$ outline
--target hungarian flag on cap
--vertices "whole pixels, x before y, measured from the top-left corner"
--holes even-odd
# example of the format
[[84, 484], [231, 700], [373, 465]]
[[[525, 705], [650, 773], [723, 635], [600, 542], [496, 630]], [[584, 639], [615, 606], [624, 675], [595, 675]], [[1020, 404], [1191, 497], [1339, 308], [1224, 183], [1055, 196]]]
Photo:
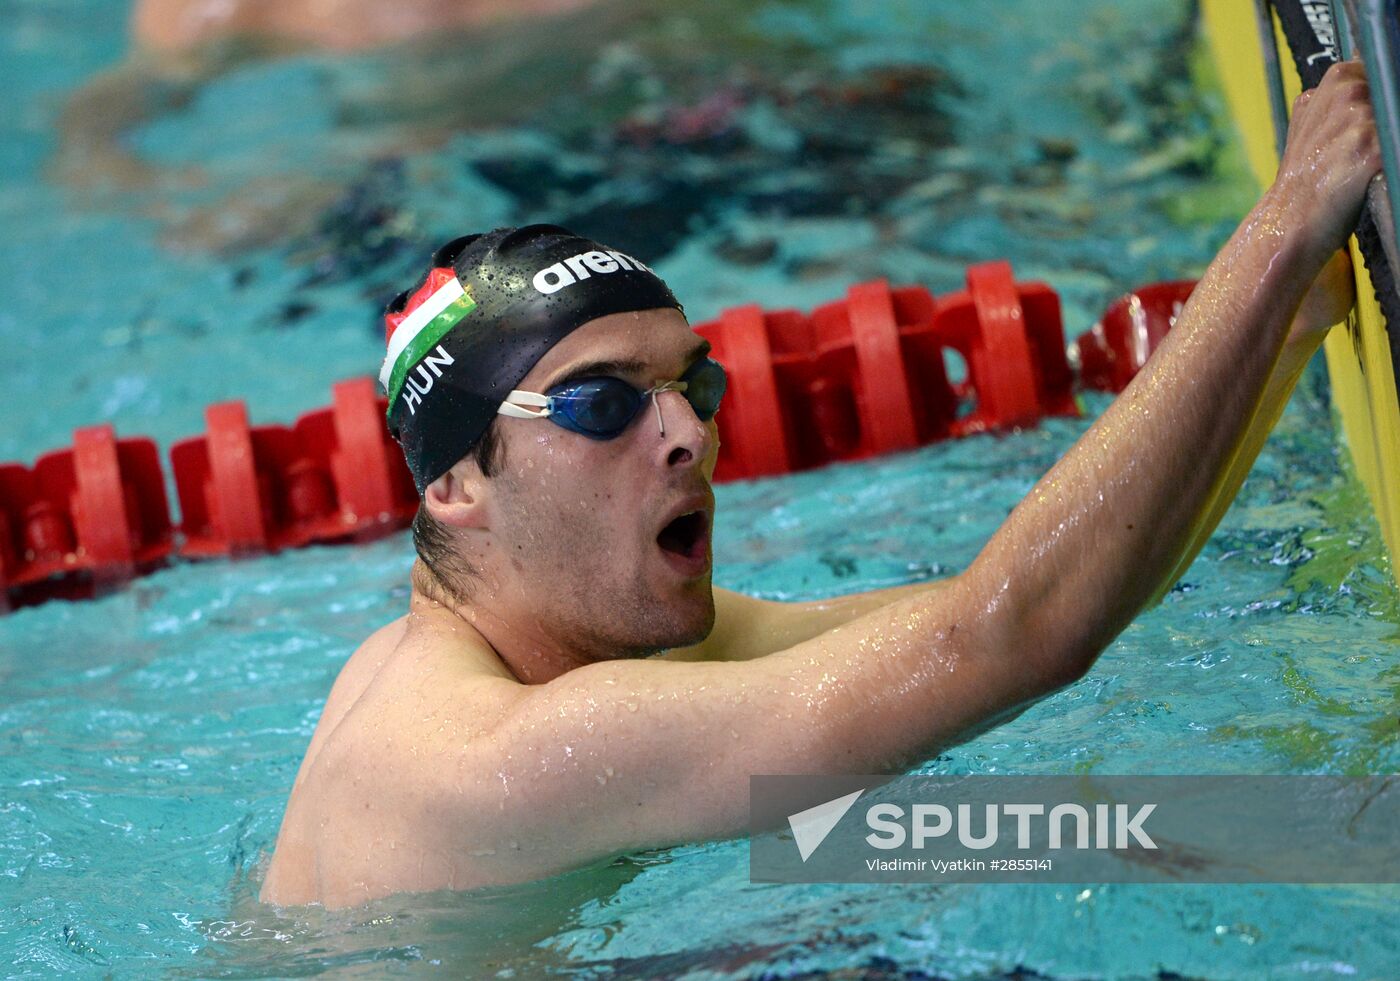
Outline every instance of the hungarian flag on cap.
[[387, 393], [391, 407], [398, 396], [408, 371], [439, 343], [443, 336], [473, 311], [477, 305], [469, 289], [464, 287], [452, 268], [434, 268], [430, 272], [424, 285], [411, 296], [402, 312], [385, 315], [387, 351], [378, 379]]

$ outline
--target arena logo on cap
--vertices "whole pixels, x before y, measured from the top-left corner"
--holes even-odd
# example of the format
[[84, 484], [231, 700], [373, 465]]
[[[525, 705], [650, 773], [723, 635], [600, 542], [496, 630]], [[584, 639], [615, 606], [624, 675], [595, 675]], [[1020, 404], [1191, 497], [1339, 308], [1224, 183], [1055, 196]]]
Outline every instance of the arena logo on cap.
[[540, 294], [550, 295], [579, 281], [588, 279], [594, 274], [606, 274], [634, 269], [651, 273], [651, 268], [635, 258], [620, 252], [592, 250], [574, 255], [538, 271], [531, 282]]

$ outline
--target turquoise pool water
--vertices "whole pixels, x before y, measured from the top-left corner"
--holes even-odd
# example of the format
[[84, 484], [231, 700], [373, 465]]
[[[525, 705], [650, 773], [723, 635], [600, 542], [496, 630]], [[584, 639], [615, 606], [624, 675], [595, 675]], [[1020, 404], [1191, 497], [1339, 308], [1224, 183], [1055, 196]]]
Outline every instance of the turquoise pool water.
[[[16, 0], [0, 37], [0, 163], [12, 178], [0, 185], [0, 330], [11, 409], [0, 435], [0, 459], [29, 460], [98, 419], [168, 443], [200, 430], [205, 403], [245, 397], [256, 421], [281, 421], [329, 400], [329, 383], [378, 364], [377, 301], [440, 240], [462, 228], [555, 217], [656, 261], [697, 320], [742, 300], [809, 307], [872, 275], [953, 289], [966, 263], [1000, 256], [1060, 289], [1074, 334], [1126, 286], [1196, 272], [1224, 237], [1240, 197], [1204, 100], [1184, 80], [1193, 11], [1184, 3], [993, 4], [711, 3], [644, 15], [599, 9], [608, 42], [582, 30], [490, 39], [509, 71], [484, 64], [485, 41], [421, 52], [235, 62], [202, 83], [109, 84], [105, 120], [148, 102], [104, 155], [73, 149], [103, 127], [86, 126], [61, 150], [56, 125], [73, 92], [123, 57], [123, 9], [92, 0]], [[293, 775], [336, 671], [364, 634], [403, 611], [411, 546], [402, 534], [367, 547], [310, 549], [246, 562], [176, 565], [99, 601], [28, 608], [0, 619], [0, 962], [12, 976], [229, 977], [435, 973], [445, 976], [816, 977], [1393, 977], [1400, 950], [1395, 887], [752, 886], [742, 840], [648, 852], [537, 885], [475, 894], [402, 897], [345, 913], [265, 910], [253, 901]], [[1400, 687], [1395, 606], [1363, 496], [1343, 477], [1320, 365], [1314, 365], [1235, 506], [1180, 586], [1115, 642], [1089, 677], [1005, 726], [923, 763], [924, 771], [953, 773], [1382, 773], [1400, 769]], [[716, 582], [771, 597], [805, 598], [924, 579], [964, 569], [1005, 514], [1089, 423], [1059, 419], [1031, 431], [934, 446], [901, 457], [719, 489]]]

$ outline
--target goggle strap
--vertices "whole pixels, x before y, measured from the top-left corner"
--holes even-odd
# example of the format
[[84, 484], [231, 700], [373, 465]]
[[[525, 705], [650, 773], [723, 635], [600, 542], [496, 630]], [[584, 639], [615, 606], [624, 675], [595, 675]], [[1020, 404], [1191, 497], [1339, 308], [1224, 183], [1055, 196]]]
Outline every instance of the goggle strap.
[[498, 414], [516, 418], [532, 419], [550, 416], [550, 398], [541, 394], [518, 390], [511, 390], [498, 408]]
[[[527, 419], [536, 419], [551, 416], [551, 397], [537, 393], [520, 390], [512, 390], [507, 395], [505, 400], [498, 406], [497, 413], [509, 417]], [[660, 435], [665, 438], [664, 419], [657, 398], [658, 393], [668, 391], [685, 392], [688, 388], [688, 382], [678, 380], [660, 384], [645, 392], [642, 396], [651, 398], [657, 416]]]

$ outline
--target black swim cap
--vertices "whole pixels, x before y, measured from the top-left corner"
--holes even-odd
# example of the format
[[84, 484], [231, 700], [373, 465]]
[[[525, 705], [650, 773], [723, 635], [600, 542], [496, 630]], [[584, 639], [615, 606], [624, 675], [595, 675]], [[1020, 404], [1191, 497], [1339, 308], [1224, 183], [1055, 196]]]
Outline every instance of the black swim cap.
[[401, 293], [385, 310], [387, 355], [379, 378], [389, 398], [388, 427], [402, 447], [419, 493], [469, 452], [494, 420], [499, 405], [549, 349], [582, 324], [609, 314], [660, 308], [682, 308], [665, 284], [641, 261], [552, 225], [531, 225], [454, 239], [435, 253], [429, 274], [417, 291]]

